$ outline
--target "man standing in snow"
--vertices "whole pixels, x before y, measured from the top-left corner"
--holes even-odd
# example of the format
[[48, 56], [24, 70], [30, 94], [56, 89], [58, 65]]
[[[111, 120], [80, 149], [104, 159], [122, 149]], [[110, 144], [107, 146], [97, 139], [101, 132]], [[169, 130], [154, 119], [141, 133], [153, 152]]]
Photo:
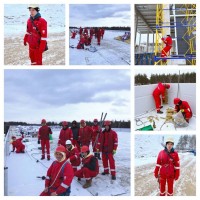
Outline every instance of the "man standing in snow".
[[68, 123], [67, 121], [63, 121], [62, 123], [62, 127], [64, 128], [61, 129], [58, 141], [58, 145], [61, 145], [66, 147], [66, 144], [65, 144], [67, 140], [71, 140], [72, 142], [73, 138], [73, 135], [72, 130], [68, 127]]
[[98, 28], [97, 33], [97, 45], [100, 45], [102, 34], [101, 30], [102, 29]]
[[109, 174], [109, 168], [108, 163], [109, 161], [111, 176], [112, 176], [112, 180], [116, 180], [116, 175], [114, 155], [116, 152], [118, 145], [118, 138], [117, 133], [113, 130], [111, 128], [111, 121], [105, 121], [104, 123], [105, 129], [104, 129], [98, 142], [97, 149], [98, 151], [102, 151], [102, 158], [104, 170], [105, 171], [101, 174], [104, 175]]
[[92, 179], [97, 176], [99, 172], [99, 168], [98, 161], [91, 153], [90, 155], [89, 147], [87, 146], [82, 146], [81, 149], [82, 161], [82, 165], [81, 169], [75, 172], [75, 176], [78, 177], [78, 180], [82, 179], [80, 178], [85, 178], [86, 180], [86, 182], [83, 186], [83, 188], [87, 188], [91, 186], [92, 183]]
[[98, 124], [98, 120], [96, 119], [95, 118], [93, 122], [94, 124], [92, 127], [92, 144], [93, 150], [95, 157], [99, 159], [100, 160], [101, 160], [100, 156], [100, 152], [97, 151], [97, 147], [98, 139], [99, 137], [100, 139], [101, 133], [102, 132]]
[[38, 4], [32, 4], [28, 6], [29, 12], [30, 10], [30, 17], [27, 22], [27, 32], [24, 37], [24, 45], [26, 46], [28, 42], [29, 46], [29, 56], [31, 61], [31, 65], [42, 65], [42, 54], [46, 49], [47, 51], [47, 41], [46, 43], [47, 37], [47, 24], [46, 20], [42, 18], [40, 13], [39, 12], [40, 9]]
[[162, 101], [165, 101], [165, 90], [170, 88], [170, 85], [168, 84], [164, 84], [160, 82], [159, 82], [156, 88], [154, 89], [153, 94], [152, 93], [155, 102], [156, 108], [158, 114], [163, 114], [163, 113], [160, 109], [164, 106], [161, 106], [161, 101], [160, 94], [162, 97]]
[[47, 175], [45, 181], [45, 187], [44, 191], [39, 195], [41, 196], [69, 196], [71, 191], [70, 192], [71, 187], [72, 179], [73, 181], [74, 173], [71, 164], [67, 161], [66, 156], [66, 150], [64, 146], [61, 145], [56, 148], [54, 155], [56, 159], [57, 160], [53, 162], [49, 168], [47, 172]]
[[72, 124], [71, 129], [73, 134], [73, 138], [72, 143], [76, 148], [77, 146], [77, 148], [79, 151], [80, 153], [80, 144], [78, 140], [79, 128], [77, 125], [77, 123], [74, 119], [74, 121], [72, 121]]
[[[174, 147], [174, 142], [173, 138], [168, 138], [166, 141], [166, 145], [164, 150], [160, 151], [157, 158], [157, 163], [154, 172], [154, 176], [159, 179], [160, 192], [160, 196], [165, 196], [167, 193], [167, 196], [173, 196], [173, 187], [174, 181], [178, 180], [180, 173], [180, 163], [178, 153], [174, 150], [173, 145]], [[166, 182], [168, 187], [166, 192]]]
[[40, 127], [38, 134], [38, 143], [41, 143], [39, 142], [41, 139], [42, 155], [41, 160], [45, 159], [45, 146], [46, 148], [47, 156], [47, 160], [50, 160], [50, 146], [49, 137], [51, 133], [52, 135], [52, 132], [50, 128], [50, 126], [49, 128], [46, 124], [46, 120], [44, 119], [43, 118], [41, 122], [42, 126], [43, 127]]

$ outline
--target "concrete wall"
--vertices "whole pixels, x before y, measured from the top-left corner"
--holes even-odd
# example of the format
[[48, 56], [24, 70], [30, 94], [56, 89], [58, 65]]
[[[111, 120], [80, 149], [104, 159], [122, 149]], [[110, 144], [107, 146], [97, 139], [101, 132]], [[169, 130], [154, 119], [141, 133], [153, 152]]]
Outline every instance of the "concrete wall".
[[[178, 96], [180, 99], [188, 101], [194, 114], [196, 114], [196, 84], [194, 83], [184, 83], [179, 84], [179, 93], [178, 90], [178, 84], [176, 83], [170, 84], [171, 87], [170, 88], [168, 91], [168, 105], [174, 107], [173, 100], [175, 98]], [[152, 94], [154, 89], [156, 88], [157, 84], [153, 84], [151, 85], [139, 86], [135, 86], [135, 116], [141, 115], [142, 114], [150, 110], [155, 109], [155, 105], [154, 100]]]

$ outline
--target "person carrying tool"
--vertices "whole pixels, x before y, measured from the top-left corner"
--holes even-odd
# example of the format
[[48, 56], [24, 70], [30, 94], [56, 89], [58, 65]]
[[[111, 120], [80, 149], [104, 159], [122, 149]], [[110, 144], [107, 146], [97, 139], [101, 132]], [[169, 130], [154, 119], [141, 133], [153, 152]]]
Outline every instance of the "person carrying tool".
[[[116, 175], [114, 155], [116, 152], [118, 145], [118, 138], [117, 133], [113, 130], [111, 128], [111, 121], [107, 120], [108, 121], [104, 121], [104, 123], [105, 129], [103, 130], [100, 138], [97, 145], [97, 151], [101, 151], [102, 153], [102, 158], [104, 170], [104, 172], [102, 172], [102, 176], [103, 175], [109, 174], [109, 167], [110, 165], [111, 178], [112, 180], [116, 180]], [[109, 165], [108, 167], [108, 163], [109, 161]]]
[[40, 144], [40, 139], [41, 141], [42, 155], [41, 160], [45, 159], [45, 146], [46, 148], [47, 156], [47, 160], [50, 160], [50, 141], [49, 143], [50, 137], [49, 139], [50, 135], [51, 134], [52, 134], [51, 128], [46, 125], [46, 121], [47, 120], [43, 119], [41, 121], [42, 128], [41, 126], [38, 133], [38, 144]]
[[61, 145], [56, 148], [54, 155], [56, 159], [51, 165], [48, 170], [47, 173], [47, 175], [45, 181], [45, 187], [44, 191], [39, 195], [41, 196], [70, 196], [70, 193], [71, 185], [74, 175], [73, 169], [70, 163], [67, 161], [66, 156], [66, 150], [64, 146]]
[[170, 84], [166, 84], [159, 82], [157, 86], [154, 90], [153, 92], [153, 96], [155, 103], [156, 109], [158, 114], [163, 114], [163, 113], [160, 109], [164, 106], [161, 106], [161, 100], [160, 96], [162, 96], [162, 101], [165, 101], [165, 90], [170, 88]]
[[[172, 47], [172, 39], [170, 35], [168, 35], [164, 38], [161, 38], [161, 39], [164, 43], [165, 44], [167, 45], [162, 49], [161, 53], [161, 57], [167, 57], [167, 53], [169, 52]], [[164, 59], [161, 61], [165, 62], [168, 60]]]
[[[157, 163], [155, 168], [154, 173], [155, 178], [159, 180], [160, 196], [173, 196], [173, 190], [174, 180], [177, 181], [180, 175], [180, 163], [178, 153], [174, 150], [173, 145], [174, 147], [174, 142], [173, 138], [168, 138], [166, 141], [166, 145], [164, 150], [160, 151], [157, 158]], [[166, 183], [167, 185], [167, 192], [166, 189]]]
[[192, 116], [193, 115], [192, 112], [191, 108], [188, 102], [187, 101], [183, 101], [179, 99], [181, 98], [174, 98], [175, 110], [177, 112], [181, 111], [183, 116], [187, 123], [189, 123], [189, 120]]
[[81, 169], [75, 172], [75, 176], [78, 177], [78, 180], [81, 180], [81, 178], [85, 178], [86, 180], [85, 185], [84, 183], [83, 188], [87, 188], [91, 186], [92, 182], [92, 179], [97, 176], [99, 172], [99, 168], [98, 161], [94, 155], [90, 154], [89, 147], [87, 146], [82, 146], [81, 149], [82, 165]]

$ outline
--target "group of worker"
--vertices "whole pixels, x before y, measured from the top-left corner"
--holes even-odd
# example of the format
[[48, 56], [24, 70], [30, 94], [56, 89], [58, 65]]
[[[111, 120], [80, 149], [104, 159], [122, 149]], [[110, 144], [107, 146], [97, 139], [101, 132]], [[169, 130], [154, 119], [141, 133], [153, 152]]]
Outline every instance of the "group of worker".
[[[162, 112], [161, 109], [162, 107], [163, 109], [162, 102], [164, 102], [166, 98], [165, 97], [165, 93], [166, 89], [170, 89], [170, 84], [164, 83], [159, 82], [155, 89], [154, 88], [153, 95], [152, 93], [155, 103], [156, 109], [158, 114], [163, 114], [163, 110]], [[173, 101], [175, 106], [174, 111], [177, 112], [181, 111], [182, 114], [187, 123], [189, 123], [189, 121], [193, 114], [190, 106], [188, 102], [180, 99], [181, 98], [174, 98], [174, 100]]]

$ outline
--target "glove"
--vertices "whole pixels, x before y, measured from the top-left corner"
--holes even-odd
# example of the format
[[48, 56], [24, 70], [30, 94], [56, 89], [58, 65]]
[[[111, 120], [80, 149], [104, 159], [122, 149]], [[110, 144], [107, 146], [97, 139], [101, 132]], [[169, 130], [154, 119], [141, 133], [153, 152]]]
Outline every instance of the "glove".
[[27, 44], [27, 39], [28, 35], [26, 34], [25, 33], [24, 40], [24, 46], [28, 45]]
[[175, 173], [175, 180], [178, 180], [179, 176], [179, 170], [176, 170]]
[[24, 40], [24, 46], [28, 45], [27, 44]]
[[116, 154], [116, 150], [113, 150], [112, 154], [113, 152], [113, 155]]
[[182, 112], [184, 112], [184, 109], [179, 110]]
[[39, 51], [41, 53], [43, 53], [45, 49], [46, 45], [46, 41], [45, 40], [41, 40], [40, 42]]
[[14, 152], [14, 150], [10, 151], [13, 152]]
[[40, 144], [40, 140], [38, 140], [38, 144]]

